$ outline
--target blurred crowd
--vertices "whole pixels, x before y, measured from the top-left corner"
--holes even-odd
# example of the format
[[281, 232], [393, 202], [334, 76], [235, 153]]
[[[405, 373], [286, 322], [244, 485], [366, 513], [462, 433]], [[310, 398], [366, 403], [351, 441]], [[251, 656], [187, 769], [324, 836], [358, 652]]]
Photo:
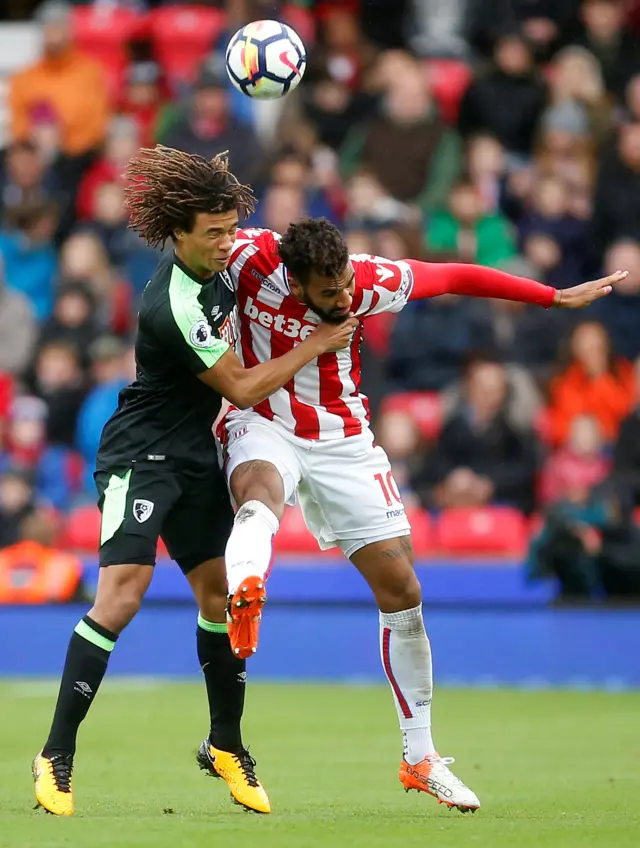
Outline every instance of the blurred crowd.
[[[302, 215], [327, 216], [345, 231], [352, 252], [489, 265], [562, 288], [624, 268], [630, 274], [611, 296], [579, 315], [503, 302], [444, 297], [410, 304], [401, 314], [370, 319], [366, 336], [364, 382], [372, 403], [379, 441], [386, 447], [407, 503], [431, 510], [505, 504], [547, 518], [530, 554], [533, 574], [560, 568], [553, 544], [560, 526], [586, 558], [589, 592], [597, 583], [592, 564], [611, 548], [637, 553], [634, 511], [640, 501], [640, 17], [636, 4], [617, 0], [358, 0], [280, 3], [263, 0], [180, 6], [129, 0], [75, 4], [49, 0], [34, 11], [44, 39], [39, 62], [16, 72], [9, 82], [10, 138], [0, 164], [0, 546], [16, 541], [22, 519], [43, 505], [62, 513], [93, 494], [91, 471], [101, 428], [116, 403], [117, 393], [134, 375], [132, 344], [137, 300], [158, 258], [126, 226], [121, 175], [128, 158], [140, 147], [158, 142], [207, 156], [229, 148], [233, 172], [254, 186], [260, 202], [251, 224], [282, 230]], [[274, 16], [295, 26], [310, 50], [306, 77], [296, 93], [274, 104], [254, 103], [229, 87], [223, 62], [226, 39], [242, 22]], [[98, 50], [85, 31], [89, 15], [100, 15], [120, 34]], [[179, 15], [204, 15], [192, 46], [173, 46]]]

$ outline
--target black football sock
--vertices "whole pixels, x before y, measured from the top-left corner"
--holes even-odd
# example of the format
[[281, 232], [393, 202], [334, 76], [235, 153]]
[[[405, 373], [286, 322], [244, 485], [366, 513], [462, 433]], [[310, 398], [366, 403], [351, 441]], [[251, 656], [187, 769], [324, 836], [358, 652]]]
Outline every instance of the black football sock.
[[93, 701], [106, 671], [109, 657], [118, 636], [96, 623], [89, 616], [85, 616], [77, 625], [71, 638], [67, 653], [51, 730], [42, 754], [48, 756], [58, 753], [75, 753], [77, 732]]
[[242, 750], [241, 719], [243, 714], [245, 693], [246, 665], [245, 661], [234, 656], [231, 649], [226, 624], [209, 622], [199, 614], [197, 632], [197, 648], [199, 661], [205, 678], [210, 712], [210, 744], [221, 750], [238, 753]]

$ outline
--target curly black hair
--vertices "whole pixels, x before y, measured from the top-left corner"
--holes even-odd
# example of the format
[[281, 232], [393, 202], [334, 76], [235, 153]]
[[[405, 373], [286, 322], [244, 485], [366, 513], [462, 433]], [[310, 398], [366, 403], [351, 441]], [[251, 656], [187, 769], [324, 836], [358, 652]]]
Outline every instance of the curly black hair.
[[131, 228], [137, 231], [151, 247], [162, 247], [178, 228], [190, 233], [198, 212], [222, 213], [237, 209], [239, 214], [245, 217], [254, 211], [256, 200], [249, 186], [242, 185], [229, 170], [226, 151], [208, 160], [201, 156], [158, 145], [152, 149], [143, 148], [129, 162], [125, 171], [125, 207], [129, 215]]
[[337, 278], [344, 272], [349, 256], [348, 247], [341, 233], [331, 222], [324, 218], [315, 219], [303, 218], [297, 223], [290, 225], [279, 242], [278, 253], [285, 266], [303, 285], [307, 283], [312, 269], [321, 275]]

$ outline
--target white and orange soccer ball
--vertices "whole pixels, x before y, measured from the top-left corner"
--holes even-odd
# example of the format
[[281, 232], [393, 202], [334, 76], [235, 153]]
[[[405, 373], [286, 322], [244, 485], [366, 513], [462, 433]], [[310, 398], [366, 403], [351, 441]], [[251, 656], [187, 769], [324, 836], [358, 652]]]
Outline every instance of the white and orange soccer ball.
[[231, 39], [226, 50], [226, 68], [231, 81], [236, 88], [246, 95], [258, 99], [274, 99], [282, 97], [292, 90], [300, 83], [306, 67], [306, 52], [302, 41], [295, 31], [285, 24], [270, 19], [249, 23], [237, 31]]

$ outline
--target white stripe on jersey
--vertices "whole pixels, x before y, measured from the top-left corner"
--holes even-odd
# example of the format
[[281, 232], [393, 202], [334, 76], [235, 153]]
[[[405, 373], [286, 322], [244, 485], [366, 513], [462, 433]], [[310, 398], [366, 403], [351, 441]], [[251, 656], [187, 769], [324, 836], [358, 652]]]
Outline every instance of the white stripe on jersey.
[[[252, 349], [260, 362], [267, 362], [272, 358], [271, 343], [271, 329], [262, 326], [255, 322], [251, 322]], [[296, 422], [291, 410], [290, 394], [282, 388], [269, 397], [269, 403], [273, 412], [287, 429], [294, 429]]]
[[[304, 340], [312, 327], [320, 322], [313, 310], [307, 310], [291, 296], [285, 270], [277, 254], [277, 235], [267, 230], [248, 229], [239, 232], [230, 271], [237, 289], [246, 354], [253, 361], [265, 362]], [[259, 412], [269, 418], [269, 409], [287, 430], [303, 438], [329, 440], [359, 433], [367, 427], [366, 399], [360, 395], [360, 365], [359, 354], [355, 342], [349, 349], [323, 357], [308, 364], [296, 374], [288, 388], [276, 392]], [[412, 280], [411, 270], [406, 264], [372, 256], [352, 256], [356, 279], [354, 311], [362, 317], [386, 311], [398, 311], [406, 303]]]

